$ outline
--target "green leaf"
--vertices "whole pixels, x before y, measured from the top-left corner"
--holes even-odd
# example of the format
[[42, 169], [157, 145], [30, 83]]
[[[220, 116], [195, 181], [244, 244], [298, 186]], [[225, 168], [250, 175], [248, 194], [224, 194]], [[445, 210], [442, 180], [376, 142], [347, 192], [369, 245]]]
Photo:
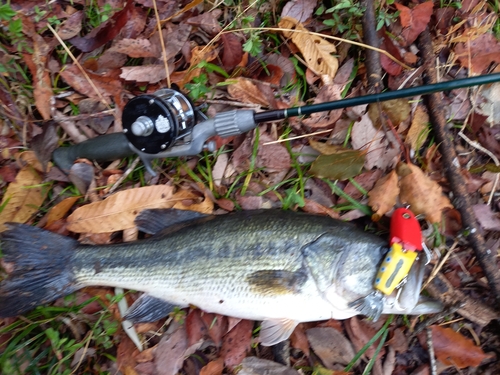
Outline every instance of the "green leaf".
[[7, 4], [5, 4], [0, 6], [0, 20], [5, 20], [7, 21], [11, 19], [15, 16], [16, 12]]
[[336, 180], [345, 180], [356, 176], [360, 174], [365, 161], [365, 152], [356, 150], [347, 150], [335, 154], [327, 155], [319, 155], [317, 159], [313, 163], [310, 169], [310, 173], [315, 176], [321, 178], [328, 178]]

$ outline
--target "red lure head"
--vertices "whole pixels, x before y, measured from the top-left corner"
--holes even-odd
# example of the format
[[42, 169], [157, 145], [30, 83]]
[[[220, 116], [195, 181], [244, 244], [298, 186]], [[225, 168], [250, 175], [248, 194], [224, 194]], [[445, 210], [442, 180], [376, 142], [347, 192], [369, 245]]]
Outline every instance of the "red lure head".
[[399, 208], [394, 211], [391, 219], [390, 232], [390, 246], [394, 243], [400, 243], [405, 250], [415, 251], [423, 249], [422, 244], [422, 235], [420, 225], [414, 214], [408, 208]]

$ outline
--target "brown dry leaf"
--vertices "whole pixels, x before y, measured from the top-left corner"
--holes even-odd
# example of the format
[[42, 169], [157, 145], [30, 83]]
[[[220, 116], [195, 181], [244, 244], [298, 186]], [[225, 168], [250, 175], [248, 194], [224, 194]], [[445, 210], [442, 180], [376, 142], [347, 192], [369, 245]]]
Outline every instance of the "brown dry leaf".
[[[444, 364], [455, 366], [460, 369], [471, 366], [476, 367], [480, 365], [483, 360], [493, 357], [491, 354], [485, 354], [482, 349], [474, 344], [473, 340], [467, 338], [450, 328], [444, 328], [440, 326], [435, 325], [431, 326], [432, 332], [432, 338], [435, 354], [437, 359]], [[419, 335], [419, 339], [422, 346], [427, 347], [426, 342], [425, 335]]]
[[128, 337], [122, 336], [120, 341], [117, 346], [116, 361], [118, 369], [125, 375], [138, 375], [134, 368], [137, 364], [135, 356], [138, 352], [138, 351], [134, 343]]
[[230, 369], [232, 369], [240, 364], [245, 357], [251, 343], [254, 323], [253, 321], [243, 319], [229, 332], [224, 336], [222, 346], [220, 351], [220, 355], [224, 360], [225, 365]]
[[299, 324], [295, 329], [290, 337], [290, 344], [293, 348], [301, 350], [308, 358], [310, 354], [310, 349], [308, 340], [306, 335], [304, 331], [303, 324]]
[[188, 345], [186, 331], [184, 326], [180, 326], [177, 330], [170, 335], [163, 335], [163, 336], [155, 351], [155, 364], [156, 370], [155, 374], [160, 375], [176, 375], [182, 367], [184, 361], [186, 350], [188, 349]]
[[222, 343], [222, 338], [227, 332], [228, 323], [226, 317], [218, 314], [208, 313], [201, 313], [201, 318], [205, 325], [208, 334], [217, 347]]
[[[100, 99], [97, 93], [87, 79], [76, 65], [73, 64], [65, 67], [60, 73], [65, 82], [69, 84], [72, 88], [89, 97]], [[122, 84], [118, 79], [111, 77], [107, 77], [87, 71], [86, 72], [89, 78], [104, 97], [112, 97], [122, 93]]]
[[311, 348], [321, 360], [326, 368], [331, 369], [335, 369], [334, 365], [339, 364], [346, 365], [354, 358], [355, 354], [352, 344], [344, 335], [333, 328], [329, 327], [317, 327], [306, 330], [306, 332]]
[[424, 173], [420, 168], [412, 164], [408, 164], [400, 162], [396, 169], [397, 173], [400, 177], [400, 200], [402, 203], [409, 204], [414, 214], [424, 214], [427, 220], [433, 223], [440, 223], [442, 215], [443, 208], [454, 208], [447, 197], [443, 195], [441, 187], [427, 176]]
[[411, 9], [403, 5], [396, 3], [394, 4], [400, 12], [401, 25], [405, 28], [401, 35], [405, 42], [404, 46], [407, 46], [413, 43], [417, 38], [421, 32], [425, 30], [430, 20], [433, 10], [434, 5], [433, 1], [429, 1], [417, 5]]
[[34, 151], [28, 150], [29, 151], [25, 151], [18, 153], [15, 154], [16, 162], [17, 160], [18, 165], [22, 166], [29, 165], [36, 169], [39, 172], [43, 172], [41, 173], [47, 172], [49, 171], [44, 169], [42, 164], [37, 157]]
[[257, 158], [255, 166], [258, 168], [263, 168], [269, 172], [276, 172], [286, 170], [291, 167], [291, 157], [286, 147], [281, 143], [265, 144], [277, 140], [267, 133], [262, 133], [259, 137], [259, 145], [257, 154]]
[[33, 94], [36, 107], [44, 120], [49, 120], [51, 117], [51, 103], [53, 100], [53, 94], [52, 85], [48, 69], [46, 69], [47, 57], [52, 48], [45, 41], [39, 34], [32, 34], [33, 44], [33, 55], [23, 54], [23, 56], [33, 76], [34, 86]]
[[[158, 65], [147, 65], [127, 67], [122, 67], [120, 77], [127, 81], [146, 82], [152, 83], [156, 83], [166, 78], [166, 72], [165, 67], [162, 63]], [[168, 65], [170, 73], [174, 68], [174, 66], [169, 63]]]
[[397, 198], [400, 192], [400, 189], [398, 185], [398, 177], [395, 170], [394, 170], [378, 181], [373, 189], [368, 193], [369, 197], [368, 203], [375, 212], [372, 216], [372, 221], [377, 221], [381, 219], [383, 215], [391, 210], [397, 202]]
[[462, 66], [469, 68], [475, 73], [480, 73], [486, 70], [492, 62], [500, 63], [500, 43], [493, 34], [488, 33], [482, 35], [475, 39], [467, 43], [458, 43], [455, 48], [455, 53]]
[[339, 213], [334, 210], [319, 203], [313, 200], [306, 198], [304, 200], [305, 204], [301, 209], [306, 212], [310, 213], [317, 214], [327, 215], [335, 219], [339, 219]]
[[287, 2], [283, 8], [282, 12], [281, 17], [290, 17], [295, 19], [299, 22], [303, 23], [312, 17], [314, 9], [317, 5], [317, 0], [292, 0]]
[[158, 208], [171, 208], [180, 199], [185, 199], [185, 197], [175, 197], [173, 193], [175, 189], [171, 186], [163, 185], [155, 185], [122, 191], [117, 193], [102, 201], [96, 202], [80, 207], [71, 214], [68, 218], [68, 230], [78, 233], [103, 233], [116, 231], [134, 227], [134, 219], [139, 212], [145, 209]]
[[240, 38], [234, 34], [229, 33], [221, 35], [221, 40], [223, 44], [222, 61], [223, 66], [226, 71], [230, 71], [236, 67], [242, 60], [243, 56], [243, 52], [242, 43]]
[[369, 111], [370, 117], [374, 125], [377, 129], [381, 129], [381, 118], [379, 110], [381, 106], [382, 111], [388, 116], [393, 126], [396, 128], [402, 123], [410, 117], [411, 109], [410, 105], [407, 99], [395, 99], [388, 101], [384, 101], [380, 103], [376, 103], [369, 105]]
[[123, 53], [133, 58], [150, 57], [157, 57], [157, 47], [152, 45], [152, 43], [147, 39], [123, 39], [116, 42], [108, 51]]
[[484, 230], [491, 231], [500, 231], [500, 219], [495, 212], [493, 212], [490, 206], [485, 204], [477, 204], [472, 207], [476, 218], [479, 224]]
[[[373, 337], [377, 331], [371, 322], [365, 321], [367, 320], [362, 320], [355, 316], [348, 320], [346, 320], [346, 330], [354, 348], [356, 352], [360, 351]], [[365, 352], [362, 358], [372, 358], [376, 351], [377, 345], [380, 340], [380, 338], [368, 348]], [[385, 348], [381, 348], [383, 349], [378, 353], [377, 359], [382, 358], [385, 353]]]
[[221, 375], [224, 368], [224, 362], [223, 358], [219, 358], [215, 360], [210, 362], [206, 365], [200, 370], [200, 375]]
[[411, 148], [414, 150], [418, 150], [423, 143], [425, 142], [430, 131], [428, 125], [429, 121], [429, 117], [423, 105], [417, 105], [413, 117], [411, 125], [406, 138], [406, 142], [410, 144]]
[[231, 83], [228, 87], [228, 92], [234, 99], [245, 103], [258, 104], [268, 108], [269, 103], [266, 98], [258, 88], [256, 84], [249, 79], [241, 77], [238, 78], [226, 80]]
[[14, 182], [10, 183], [4, 195], [0, 207], [4, 207], [0, 214], [0, 233], [6, 229], [4, 224], [8, 222], [25, 223], [33, 214], [37, 212], [45, 199], [48, 189], [40, 186], [43, 180], [39, 174], [30, 166], [26, 166], [19, 171]]
[[375, 167], [385, 171], [396, 164], [400, 156], [400, 150], [399, 145], [391, 132], [384, 133], [382, 130], [377, 130], [374, 126], [367, 112], [360, 120], [354, 123], [351, 134], [353, 148], [357, 150], [367, 150], [365, 162], [365, 167], [368, 171]]
[[[324, 111], [311, 114], [310, 116], [301, 122], [312, 129], [325, 128], [334, 125], [337, 120], [342, 116], [343, 109], [338, 109], [330, 111]], [[339, 100], [341, 99], [341, 92], [343, 88], [343, 85], [333, 84], [323, 85], [318, 94], [314, 100], [313, 104], [317, 104], [327, 102]]]
[[84, 15], [84, 11], [77, 11], [70, 16], [67, 20], [63, 22], [57, 31], [57, 33], [62, 40], [66, 40], [74, 37], [78, 35], [82, 28], [82, 22]]
[[47, 218], [47, 222], [45, 227], [52, 225], [56, 221], [62, 219], [76, 202], [80, 197], [76, 196], [66, 198], [57, 204], [53, 207], [51, 209], [48, 213]]
[[335, 46], [318, 36], [311, 34], [302, 24], [292, 17], [283, 17], [278, 24], [280, 28], [289, 29], [294, 29], [294, 31], [282, 31], [286, 38], [291, 38], [293, 42], [301, 52], [305, 60], [308, 67], [314, 72], [319, 75], [329, 75], [332, 79], [336, 75], [339, 65], [338, 60], [333, 54], [337, 53]]
[[185, 324], [188, 341], [188, 345], [191, 346], [202, 339], [207, 333], [207, 327], [201, 317], [202, 313], [201, 309], [192, 309], [188, 314], [185, 320]]
[[[218, 19], [222, 13], [222, 9], [214, 9], [212, 11], [200, 14], [200, 15], [188, 18], [185, 22], [190, 25], [194, 26], [199, 27], [209, 35], [212, 37], [219, 33], [222, 29], [218, 21]], [[226, 35], [233, 35], [231, 34], [222, 34], [221, 37], [222, 38]]]

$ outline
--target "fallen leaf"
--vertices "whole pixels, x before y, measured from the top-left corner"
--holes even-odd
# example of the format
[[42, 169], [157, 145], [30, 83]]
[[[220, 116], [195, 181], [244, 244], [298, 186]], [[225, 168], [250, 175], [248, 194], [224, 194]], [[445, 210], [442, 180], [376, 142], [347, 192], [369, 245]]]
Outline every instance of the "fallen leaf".
[[75, 162], [71, 167], [69, 171], [68, 178], [75, 186], [82, 195], [86, 195], [90, 186], [94, 180], [94, 170], [93, 166], [85, 162]]
[[[402, 70], [402, 66], [391, 59], [384, 54], [381, 54], [380, 57], [381, 66], [386, 72], [392, 76], [397, 76], [401, 74]], [[380, 48], [386, 51], [398, 60], [401, 61], [402, 57], [398, 47], [395, 46], [393, 41], [387, 34], [386, 32], [382, 32], [382, 42]]]
[[42, 180], [41, 176], [30, 166], [26, 166], [21, 169], [16, 176], [15, 181], [10, 183], [6, 190], [0, 205], [3, 209], [0, 213], [0, 233], [6, 229], [4, 224], [8, 222], [24, 223], [29, 219], [37, 212], [44, 201], [49, 189], [41, 186]]
[[286, 17], [291, 17], [299, 22], [304, 23], [311, 18], [314, 10], [317, 5], [317, 0], [292, 0], [287, 2], [283, 8], [281, 15], [281, 18]]
[[[353, 178], [353, 183], [350, 180], [345, 187], [344, 192], [352, 198], [356, 200], [360, 200], [364, 197], [364, 193], [358, 188], [358, 186], [367, 191], [372, 190], [376, 183], [382, 178], [383, 172], [379, 169], [373, 169], [373, 170], [365, 172]], [[337, 203], [345, 203], [348, 201], [344, 198], [340, 196]]]
[[173, 193], [174, 189], [172, 186], [162, 185], [154, 185], [121, 191], [102, 201], [91, 203], [81, 207], [74, 211], [68, 218], [68, 230], [78, 233], [103, 233], [116, 231], [134, 227], [134, 220], [137, 214], [144, 209], [159, 208], [170, 208], [180, 199], [185, 199], [184, 197], [176, 198]]
[[49, 163], [52, 158], [52, 153], [58, 146], [59, 137], [58, 137], [55, 123], [52, 121], [44, 124], [42, 128], [42, 134], [37, 135], [33, 138], [31, 143], [31, 147], [35, 153], [37, 160], [39, 160], [41, 164], [41, 167], [40, 171], [48, 172]]
[[[370, 341], [377, 332], [377, 331], [371, 322], [367, 322], [366, 320], [362, 320], [355, 316], [350, 319], [346, 321], [346, 330], [351, 341], [355, 351], [358, 352]], [[368, 348], [364, 353], [363, 358], [371, 359], [374, 355], [376, 351], [376, 348], [380, 339], [379, 339]], [[384, 348], [378, 353], [377, 360], [383, 357], [385, 353], [385, 349]]]
[[[435, 354], [437, 359], [445, 365], [451, 365], [460, 369], [468, 367], [476, 367], [480, 365], [483, 360], [493, 357], [491, 354], [485, 354], [482, 349], [474, 344], [473, 340], [467, 338], [450, 328], [446, 328], [436, 325], [431, 325], [432, 335], [432, 340]], [[422, 346], [427, 348], [426, 339], [426, 335], [419, 335], [419, 340]]]
[[[183, 23], [177, 25], [169, 23], [168, 26], [168, 30], [162, 30], [162, 33], [165, 45], [165, 49], [166, 59], [169, 60], [173, 59], [181, 50], [184, 45], [188, 40], [193, 26]], [[155, 33], [150, 39], [152, 46], [161, 46], [161, 42], [158, 33]], [[161, 53], [157, 56], [159, 57], [163, 56], [160, 51], [162, 51], [161, 47], [157, 50]], [[171, 72], [174, 70], [170, 70]]]
[[287, 29], [295, 29], [292, 31], [282, 31], [286, 38], [291, 38], [293, 42], [301, 52], [305, 60], [307, 66], [314, 72], [319, 75], [327, 75], [333, 78], [336, 74], [339, 66], [338, 59], [331, 54], [336, 54], [336, 49], [334, 45], [328, 42], [322, 38], [316, 35], [312, 35], [302, 24], [292, 17], [283, 17], [278, 24], [280, 28]]
[[133, 58], [150, 57], [157, 57], [158, 52], [157, 47], [152, 45], [148, 39], [142, 39], [139, 38], [135, 39], [122, 39], [116, 42], [108, 51], [123, 53]]
[[400, 150], [399, 145], [391, 132], [384, 133], [382, 130], [377, 130], [373, 125], [367, 112], [360, 120], [354, 123], [351, 134], [352, 146], [355, 150], [366, 150], [365, 167], [368, 171], [375, 167], [385, 171], [396, 164], [400, 156]]
[[60, 202], [51, 208], [47, 216], [47, 222], [45, 227], [51, 226], [54, 222], [63, 218], [80, 197], [76, 196], [70, 197], [64, 199]]
[[268, 172], [276, 172], [286, 170], [291, 167], [291, 157], [286, 147], [281, 143], [265, 144], [277, 140], [267, 133], [261, 133], [259, 137], [259, 146], [257, 152], [257, 159], [255, 165], [258, 168], [262, 168]]
[[[138, 66], [122, 67], [120, 77], [127, 81], [146, 82], [152, 83], [156, 83], [166, 78], [167, 76], [164, 64], [159, 64], [157, 65], [146, 65]], [[169, 64], [168, 65], [170, 73], [175, 68]]]
[[221, 40], [223, 45], [222, 58], [222, 63], [225, 70], [229, 72], [233, 70], [242, 60], [243, 56], [243, 52], [241, 40], [235, 34], [229, 33], [225, 33], [221, 35]]
[[[209, 35], [213, 37], [214, 36], [219, 33], [222, 29], [218, 21], [218, 19], [223, 12], [219, 9], [214, 9], [214, 10], [200, 14], [200, 15], [188, 18], [185, 22], [190, 25], [199, 27]], [[222, 34], [221, 39], [227, 35], [233, 35], [231, 34]]]
[[364, 164], [365, 164], [365, 152], [354, 150], [346, 150], [336, 153], [338, 154], [324, 155], [319, 155], [317, 159], [312, 164], [309, 173], [320, 178], [326, 178], [344, 180], [351, 178], [360, 174]]
[[[325, 128], [335, 124], [335, 122], [342, 116], [343, 109], [335, 109], [337, 110], [317, 112], [312, 114], [307, 118], [301, 121], [303, 124], [313, 129], [321, 128]], [[341, 92], [344, 85], [333, 84], [323, 85], [318, 94], [314, 100], [313, 104], [317, 104], [327, 102], [335, 101], [341, 99]]]
[[185, 324], [188, 341], [188, 345], [190, 346], [194, 344], [203, 338], [207, 335], [207, 328], [204, 322], [201, 317], [202, 313], [201, 309], [192, 309], [187, 315], [185, 320]]
[[290, 337], [290, 344], [293, 348], [301, 350], [308, 358], [310, 354], [310, 349], [308, 340], [306, 335], [304, 331], [303, 324], [299, 324], [295, 329]]
[[[203, 61], [210, 62], [216, 59], [218, 55], [218, 52], [215, 45], [209, 47], [203, 46], [198, 46], [194, 47], [191, 51], [191, 58], [189, 70], [185, 71], [175, 72], [172, 76], [172, 81], [177, 83], [182, 89], [185, 84], [190, 82], [194, 77], [198, 77], [201, 73], [202, 69], [197, 66]], [[174, 80], [175, 77], [178, 77], [178, 79]]]
[[401, 35], [405, 42], [404, 46], [408, 46], [414, 42], [420, 34], [420, 33], [426, 29], [432, 14], [434, 5], [433, 1], [429, 1], [417, 5], [411, 9], [401, 4], [397, 3], [394, 4], [400, 12], [400, 17], [401, 23], [404, 29]]
[[104, 22], [98, 27], [92, 30], [89, 34], [84, 37], [75, 37], [68, 40], [68, 41], [83, 52], [90, 52], [96, 49], [114, 39], [118, 34], [126, 23], [130, 16], [135, 5], [133, 1], [128, 0], [125, 6], [122, 10], [117, 12], [108, 20]]
[[344, 335], [333, 328], [329, 327], [317, 327], [306, 330], [306, 334], [310, 344], [311, 348], [314, 352], [321, 360], [324, 366], [329, 369], [335, 369], [334, 365], [339, 364], [346, 365], [354, 358], [355, 353], [351, 343]]
[[500, 96], [500, 83], [497, 82], [483, 87], [480, 93], [481, 98], [478, 102], [478, 108], [476, 108], [476, 112], [489, 118], [487, 120], [490, 125], [500, 124], [500, 103], [498, 99]]
[[139, 353], [134, 343], [127, 337], [123, 335], [118, 345], [117, 346], [116, 361], [119, 372], [120, 371], [125, 375], [138, 375], [134, 369], [137, 364], [134, 354]]
[[33, 76], [34, 87], [33, 92], [36, 107], [44, 120], [49, 120], [51, 117], [51, 104], [53, 100], [53, 96], [52, 83], [50, 78], [49, 71], [46, 67], [47, 63], [47, 58], [52, 49], [45, 41], [42, 36], [35, 34], [32, 35], [33, 43], [33, 55], [23, 54], [23, 56]]
[[239, 375], [298, 375], [303, 374], [302, 370], [300, 373], [296, 370], [290, 367], [268, 360], [255, 357], [246, 357], [242, 362], [237, 373]]
[[82, 28], [82, 21], [84, 16], [84, 12], [80, 10], [75, 12], [62, 23], [58, 29], [57, 33], [62, 40], [66, 40], [74, 37], [78, 35]]
[[376, 103], [369, 105], [369, 114], [373, 124], [374, 124], [375, 128], [379, 129], [382, 127], [380, 115], [379, 108], [388, 116], [393, 126], [396, 128], [410, 117], [411, 108], [408, 99], [393, 99], [395, 100], [384, 101], [380, 103]]
[[[89, 81], [82, 73], [80, 69], [77, 65], [74, 64], [64, 67], [60, 74], [64, 81], [69, 84], [72, 88], [89, 97], [100, 99], [99, 96]], [[89, 71], [85, 71], [87, 75], [99, 92], [105, 97], [112, 97], [122, 93], [122, 83], [117, 79], [113, 77], [109, 77], [93, 73]]]
[[430, 131], [429, 126], [429, 117], [426, 110], [424, 106], [419, 104], [415, 110], [410, 128], [406, 137], [406, 143], [409, 143], [412, 149], [416, 151], [424, 144]]
[[489, 205], [483, 204], [477, 204], [472, 207], [476, 218], [479, 224], [484, 230], [491, 231], [500, 231], [500, 218], [494, 213]]
[[224, 368], [224, 362], [223, 358], [219, 358], [215, 360], [210, 362], [206, 365], [200, 370], [200, 375], [221, 375]]
[[245, 103], [258, 104], [268, 108], [269, 103], [266, 98], [258, 88], [256, 84], [249, 79], [241, 77], [234, 79], [230, 79], [227, 81], [233, 83], [228, 86], [228, 92], [234, 99]]
[[227, 332], [228, 323], [226, 317], [218, 314], [208, 313], [205, 312], [201, 314], [201, 318], [207, 328], [207, 332], [210, 337], [217, 347], [222, 343], [222, 338]]
[[234, 369], [236, 366], [240, 365], [250, 347], [254, 322], [252, 321], [243, 319], [229, 332], [224, 336], [220, 353], [220, 355], [224, 360], [225, 365], [230, 369]]
[[466, 43], [457, 43], [454, 50], [457, 58], [462, 66], [468, 68], [473, 72], [479, 74], [483, 72], [493, 63], [500, 63], [500, 43], [492, 33], [486, 33]]
[[164, 335], [157, 347], [155, 353], [155, 359], [154, 361], [157, 375], [176, 375], [182, 367], [184, 361], [185, 353], [188, 347], [186, 331], [184, 326], [180, 326], [177, 330], [170, 335]]
[[400, 178], [399, 187], [400, 185], [400, 201], [405, 204], [409, 204], [413, 213], [416, 215], [422, 214], [426, 216], [426, 219], [432, 223], [441, 223], [442, 211], [445, 208], [453, 208], [448, 198], [442, 194], [442, 188], [434, 181], [427, 177], [420, 168], [412, 164], [407, 164], [399, 162], [396, 171]]
[[391, 210], [395, 206], [400, 190], [398, 183], [398, 177], [395, 170], [394, 170], [385, 176], [376, 183], [374, 188], [368, 193], [369, 197], [368, 203], [374, 212], [372, 216], [372, 221], [377, 221], [381, 219], [383, 215]]

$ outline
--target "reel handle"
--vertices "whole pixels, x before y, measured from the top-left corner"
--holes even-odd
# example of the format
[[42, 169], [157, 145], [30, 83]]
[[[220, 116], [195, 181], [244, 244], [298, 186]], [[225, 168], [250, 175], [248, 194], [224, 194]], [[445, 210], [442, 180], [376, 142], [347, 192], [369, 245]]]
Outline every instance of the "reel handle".
[[122, 133], [113, 133], [100, 136], [69, 147], [61, 147], [56, 149], [53, 153], [53, 162], [64, 172], [68, 174], [75, 160], [82, 158], [86, 158], [91, 160], [95, 160], [99, 162], [106, 161], [110, 161], [130, 156], [134, 154], [125, 135]]

